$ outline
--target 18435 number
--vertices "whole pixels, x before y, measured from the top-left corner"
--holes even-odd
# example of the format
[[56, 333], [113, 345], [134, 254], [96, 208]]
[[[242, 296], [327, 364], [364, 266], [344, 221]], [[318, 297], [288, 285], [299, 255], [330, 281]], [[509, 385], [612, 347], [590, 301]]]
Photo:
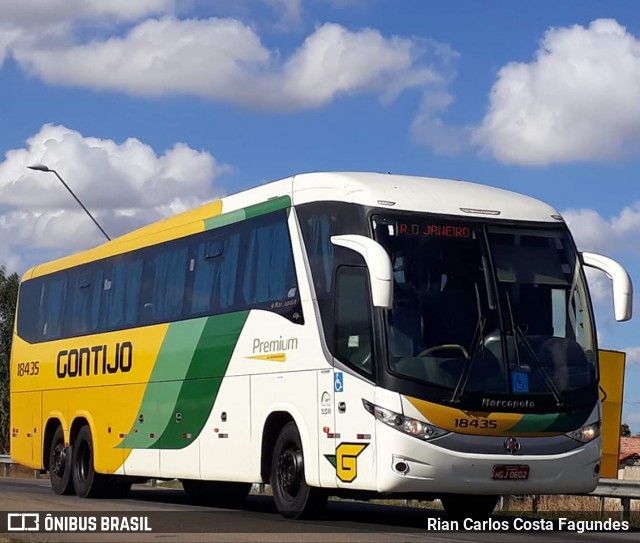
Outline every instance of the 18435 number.
[[497, 421], [488, 419], [477, 419], [455, 418], [455, 428], [465, 428], [488, 429], [496, 429], [498, 425]]
[[30, 376], [34, 376], [39, 374], [39, 361], [31, 361], [29, 362], [23, 362], [17, 364], [17, 377]]

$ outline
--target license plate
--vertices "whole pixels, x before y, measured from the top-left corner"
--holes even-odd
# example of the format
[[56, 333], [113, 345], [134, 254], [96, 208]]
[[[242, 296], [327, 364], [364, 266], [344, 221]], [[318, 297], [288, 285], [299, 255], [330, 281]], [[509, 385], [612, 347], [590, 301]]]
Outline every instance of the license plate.
[[530, 468], [528, 465], [494, 465], [492, 478], [495, 480], [528, 480]]

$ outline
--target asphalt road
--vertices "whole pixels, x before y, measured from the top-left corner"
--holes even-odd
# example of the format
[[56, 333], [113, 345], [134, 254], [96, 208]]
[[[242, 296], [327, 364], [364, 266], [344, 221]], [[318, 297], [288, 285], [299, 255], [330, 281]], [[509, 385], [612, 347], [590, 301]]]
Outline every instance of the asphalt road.
[[[241, 510], [218, 509], [195, 505], [179, 490], [134, 486], [129, 498], [118, 500], [86, 500], [71, 496], [56, 496], [51, 490], [47, 480], [0, 479], [0, 516], [10, 512], [40, 512], [41, 519], [48, 512], [60, 512], [77, 515], [100, 515], [120, 513], [131, 516], [148, 515], [152, 526], [160, 523], [164, 532], [114, 534], [110, 533], [11, 533], [3, 536], [36, 543], [129, 541], [142, 542], [196, 542], [219, 541], [246, 542], [285, 542], [290, 541], [313, 542], [425, 541], [433, 543], [501, 542], [627, 542], [640, 540], [640, 533], [578, 533], [538, 531], [534, 532], [438, 532], [428, 529], [429, 519], [446, 519], [445, 514], [420, 509], [393, 507], [351, 502], [330, 502], [322, 518], [310, 521], [293, 521], [284, 519], [276, 512], [272, 499], [267, 496], [250, 496]], [[495, 516], [493, 521], [498, 522], [506, 517]]]

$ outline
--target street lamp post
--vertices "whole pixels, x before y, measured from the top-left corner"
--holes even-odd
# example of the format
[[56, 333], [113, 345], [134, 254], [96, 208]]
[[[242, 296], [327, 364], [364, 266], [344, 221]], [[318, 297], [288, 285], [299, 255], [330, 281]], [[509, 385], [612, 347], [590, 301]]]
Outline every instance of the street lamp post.
[[109, 242], [111, 239], [105, 231], [100, 225], [94, 217], [75, 194], [59, 174], [56, 170], [50, 168], [43, 164], [36, 164], [34, 165], [28, 166], [29, 169], [42, 172], [53, 173], [60, 181], [63, 185], [73, 197], [94, 223], [99, 229]]

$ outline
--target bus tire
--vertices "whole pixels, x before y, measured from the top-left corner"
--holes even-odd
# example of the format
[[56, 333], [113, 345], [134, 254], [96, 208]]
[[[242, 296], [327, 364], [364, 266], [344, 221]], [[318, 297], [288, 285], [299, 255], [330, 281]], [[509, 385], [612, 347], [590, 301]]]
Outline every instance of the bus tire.
[[471, 518], [475, 520], [484, 520], [489, 519], [494, 510], [498, 500], [498, 496], [484, 495], [474, 495], [450, 494], [441, 497], [442, 506], [449, 517], [455, 520], [461, 520], [467, 518]]
[[305, 479], [304, 459], [301, 441], [298, 429], [294, 422], [289, 422], [281, 430], [275, 444], [271, 468], [271, 476], [270, 480], [275, 503], [278, 510], [285, 518], [309, 518], [317, 515], [322, 509], [326, 503], [327, 495], [320, 489], [308, 486]]
[[59, 495], [71, 495], [75, 493], [72, 477], [72, 454], [73, 450], [72, 446], [65, 447], [64, 438], [64, 433], [61, 426], [58, 426], [52, 438], [50, 446], [48, 463], [50, 480], [51, 486], [54, 492]]
[[106, 493], [106, 477], [95, 472], [94, 465], [94, 451], [91, 432], [89, 427], [85, 425], [79, 431], [74, 443], [72, 472], [73, 478], [73, 482], [77, 495], [82, 498], [89, 498], [100, 497]]
[[224, 482], [218, 481], [186, 480], [181, 480], [185, 493], [194, 501], [200, 504], [232, 508], [241, 505], [251, 490], [251, 483]]

